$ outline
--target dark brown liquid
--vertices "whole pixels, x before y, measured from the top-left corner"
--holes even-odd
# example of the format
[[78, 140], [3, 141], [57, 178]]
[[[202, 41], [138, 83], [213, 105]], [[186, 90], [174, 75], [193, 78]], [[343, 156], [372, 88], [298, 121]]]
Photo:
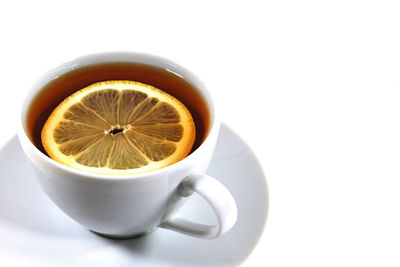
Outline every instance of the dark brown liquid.
[[37, 148], [47, 155], [43, 147], [41, 140], [41, 131], [48, 117], [58, 104], [70, 95], [79, 90], [95, 82], [111, 80], [129, 80], [141, 82], [152, 85], [172, 95], [182, 102], [190, 111], [195, 123], [196, 129], [196, 138], [192, 150], [193, 151], [198, 148], [203, 141], [209, 129], [209, 113], [205, 100], [195, 87], [181, 77], [167, 70], [152, 66], [135, 63], [116, 62], [114, 63], [103, 63], [82, 67], [68, 72], [56, 78], [47, 84], [36, 96], [29, 107], [27, 119], [27, 130], [31, 140]]

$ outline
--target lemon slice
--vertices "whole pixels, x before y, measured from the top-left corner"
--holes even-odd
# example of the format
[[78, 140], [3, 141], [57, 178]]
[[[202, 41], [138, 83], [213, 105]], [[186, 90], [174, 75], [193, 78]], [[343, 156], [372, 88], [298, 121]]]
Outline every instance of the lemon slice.
[[96, 173], [109, 174], [133, 174], [151, 171], [168, 166], [186, 157], [190, 152], [195, 139], [195, 125], [188, 109], [174, 97], [161, 90], [147, 84], [131, 81], [119, 80], [95, 83], [78, 91], [67, 98], [55, 108], [44, 125], [41, 135], [43, 145], [46, 151], [51, 158], [63, 164], [79, 170]]

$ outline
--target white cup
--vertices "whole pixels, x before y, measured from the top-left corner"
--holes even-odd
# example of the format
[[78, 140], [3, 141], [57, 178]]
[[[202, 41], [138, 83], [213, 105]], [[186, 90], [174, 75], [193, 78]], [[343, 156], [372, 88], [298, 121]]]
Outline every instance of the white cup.
[[[117, 238], [126, 238], [138, 236], [153, 231], [157, 226], [200, 238], [210, 239], [218, 237], [228, 231], [235, 224], [237, 217], [237, 209], [235, 201], [229, 191], [217, 180], [204, 174], [210, 162], [216, 144], [220, 123], [217, 117], [211, 96], [203, 84], [196, 76], [186, 69], [168, 60], [155, 56], [138, 53], [113, 52], [97, 54], [81, 57], [60, 66], [44, 75], [30, 90], [22, 105], [21, 121], [18, 133], [19, 140], [41, 187], [48, 196], [59, 208], [76, 221], [92, 231], [106, 237]], [[27, 133], [27, 112], [35, 96], [52, 80], [60, 75], [77, 68], [94, 64], [106, 62], [133, 62], [146, 64], [170, 70], [182, 76], [186, 80], [196, 87], [207, 103], [210, 115], [210, 127], [202, 144], [192, 153], [184, 159], [176, 163], [161, 169], [145, 173], [129, 175], [110, 175], [89, 173], [74, 169], [56, 162], [41, 152], [30, 140]], [[197, 193], [207, 201], [215, 213], [217, 220], [216, 225], [207, 225], [180, 217], [177, 211], [193, 192]]]

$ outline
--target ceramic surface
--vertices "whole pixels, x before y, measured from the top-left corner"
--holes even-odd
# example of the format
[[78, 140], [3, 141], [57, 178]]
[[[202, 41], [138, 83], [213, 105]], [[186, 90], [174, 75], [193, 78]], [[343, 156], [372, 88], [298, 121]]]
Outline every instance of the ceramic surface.
[[[80, 57], [64, 64], [48, 72], [34, 84], [26, 97], [21, 109], [21, 123], [19, 124], [18, 135], [22, 147], [43, 190], [56, 205], [77, 222], [97, 233], [114, 238], [126, 238], [150, 232], [159, 226], [185, 234], [208, 239], [216, 238], [228, 231], [235, 224], [237, 217], [237, 210], [235, 202], [229, 191], [225, 189], [223, 185], [211, 177], [204, 175], [214, 151], [220, 125], [210, 93], [199, 79], [187, 69], [161, 57], [146, 54], [129, 52], [108, 52]], [[205, 139], [197, 149], [185, 158], [169, 166], [153, 171], [130, 175], [110, 175], [85, 172], [68, 167], [53, 160], [42, 153], [33, 145], [26, 132], [26, 119], [32, 100], [42, 89], [45, 84], [68, 71], [81, 67], [106, 62], [129, 62], [142, 63], [162, 68], [178, 74], [195, 86], [197, 90], [205, 99], [209, 112], [210, 126]], [[202, 224], [179, 216], [174, 211], [188, 200], [193, 192], [197, 193], [209, 202], [210, 206], [214, 211], [218, 220], [214, 225]]]

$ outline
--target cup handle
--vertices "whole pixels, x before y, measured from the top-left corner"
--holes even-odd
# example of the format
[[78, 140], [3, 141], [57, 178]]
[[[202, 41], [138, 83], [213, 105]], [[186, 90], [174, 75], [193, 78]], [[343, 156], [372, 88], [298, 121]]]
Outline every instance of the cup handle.
[[230, 192], [220, 182], [213, 178], [204, 174], [196, 173], [190, 175], [182, 181], [178, 188], [178, 195], [181, 197], [190, 197], [194, 191], [205, 199], [214, 211], [218, 221], [216, 225], [208, 225], [183, 218], [177, 214], [173, 214], [166, 219], [160, 226], [161, 227], [196, 237], [207, 239], [213, 239], [220, 236], [232, 228], [237, 219], [237, 207], [234, 199]]

